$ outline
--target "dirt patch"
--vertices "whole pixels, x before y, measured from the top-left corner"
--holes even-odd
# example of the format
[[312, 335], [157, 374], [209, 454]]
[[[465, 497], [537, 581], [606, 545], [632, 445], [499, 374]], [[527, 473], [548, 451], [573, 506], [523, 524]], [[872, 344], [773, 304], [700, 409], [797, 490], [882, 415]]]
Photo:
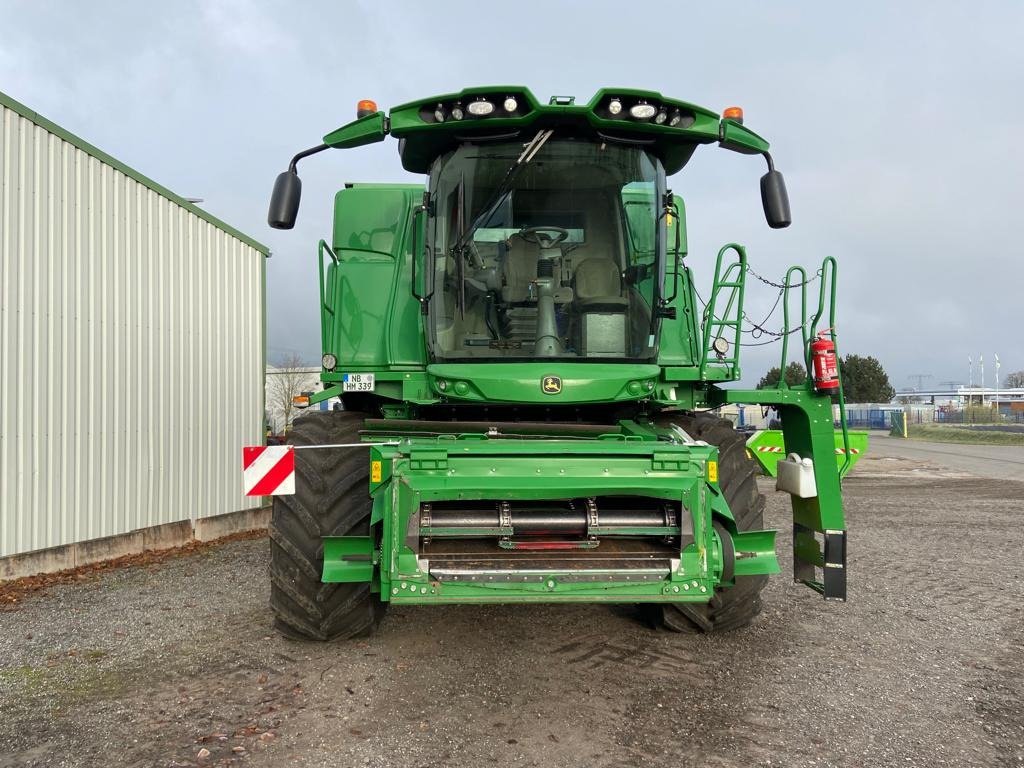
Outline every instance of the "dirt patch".
[[16, 610], [24, 599], [30, 595], [46, 594], [46, 590], [54, 586], [78, 583], [90, 580], [115, 570], [132, 567], [153, 566], [173, 558], [191, 556], [231, 542], [265, 538], [267, 534], [264, 529], [237, 533], [211, 541], [193, 541], [179, 547], [146, 551], [51, 573], [10, 580], [0, 580], [0, 611]]

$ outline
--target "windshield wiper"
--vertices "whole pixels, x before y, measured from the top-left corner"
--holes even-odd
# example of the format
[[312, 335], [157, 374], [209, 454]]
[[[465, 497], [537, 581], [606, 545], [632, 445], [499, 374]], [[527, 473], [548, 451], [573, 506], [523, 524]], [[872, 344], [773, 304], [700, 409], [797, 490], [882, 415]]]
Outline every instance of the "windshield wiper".
[[475, 232], [503, 203], [512, 190], [513, 183], [518, 175], [540, 150], [553, 133], [553, 130], [543, 130], [538, 132], [530, 142], [526, 144], [523, 151], [517, 159], [508, 169], [504, 177], [492, 196], [474, 219], [466, 230], [462, 232], [452, 249], [453, 254], [459, 256]]

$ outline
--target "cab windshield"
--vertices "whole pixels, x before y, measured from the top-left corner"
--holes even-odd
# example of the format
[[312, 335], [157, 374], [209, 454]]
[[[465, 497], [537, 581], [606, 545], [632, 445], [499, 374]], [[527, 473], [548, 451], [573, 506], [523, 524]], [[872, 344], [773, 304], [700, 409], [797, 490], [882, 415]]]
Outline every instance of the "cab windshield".
[[652, 309], [659, 299], [664, 250], [659, 202], [664, 194], [664, 172], [658, 160], [639, 147], [537, 136], [533, 142], [467, 144], [436, 161], [430, 179], [432, 214], [428, 237], [431, 243], [433, 294], [429, 310], [435, 359], [489, 358], [507, 359], [566, 358], [649, 360], [657, 354], [656, 324], [652, 322]]

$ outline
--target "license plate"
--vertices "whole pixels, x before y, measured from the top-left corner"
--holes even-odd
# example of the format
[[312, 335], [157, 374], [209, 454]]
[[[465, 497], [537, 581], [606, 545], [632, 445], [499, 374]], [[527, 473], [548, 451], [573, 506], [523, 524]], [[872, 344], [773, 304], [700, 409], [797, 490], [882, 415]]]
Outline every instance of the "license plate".
[[375, 375], [363, 373], [348, 373], [343, 375], [343, 392], [373, 392], [375, 388]]

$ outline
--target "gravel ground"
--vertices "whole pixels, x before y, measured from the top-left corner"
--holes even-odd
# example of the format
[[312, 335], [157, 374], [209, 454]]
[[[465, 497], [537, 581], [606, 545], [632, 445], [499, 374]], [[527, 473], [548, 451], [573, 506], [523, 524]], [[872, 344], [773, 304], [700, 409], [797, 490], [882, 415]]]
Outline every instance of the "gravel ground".
[[[55, 586], [0, 615], [0, 766], [165, 766], [233, 764], [259, 766], [639, 766], [1024, 766], [1024, 571], [1021, 567], [1023, 483], [966, 477], [910, 460], [867, 455], [845, 484], [850, 527], [850, 603], [828, 603], [779, 575], [768, 584], [765, 611], [751, 628], [716, 638], [649, 630], [625, 606], [396, 608], [369, 641], [327, 646], [279, 640], [269, 626], [266, 540], [237, 542], [158, 564], [115, 571], [79, 584]], [[788, 549], [787, 498], [771, 493], [768, 524], [781, 528], [779, 553]]]

